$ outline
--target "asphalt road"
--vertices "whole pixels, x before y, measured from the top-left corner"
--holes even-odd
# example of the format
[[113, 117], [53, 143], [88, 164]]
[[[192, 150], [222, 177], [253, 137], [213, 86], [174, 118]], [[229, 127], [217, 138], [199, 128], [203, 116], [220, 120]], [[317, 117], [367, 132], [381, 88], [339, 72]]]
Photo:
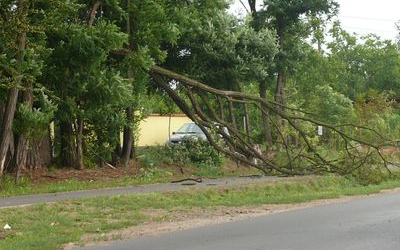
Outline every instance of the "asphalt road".
[[239, 221], [183, 231], [179, 231], [155, 237], [140, 238], [117, 242], [104, 246], [78, 248], [78, 250], [215, 250], [400, 250], [400, 193], [392, 193], [354, 200], [346, 202], [326, 205], [265, 216]]
[[204, 180], [200, 183], [192, 181], [187, 181], [180, 183], [166, 183], [146, 185], [131, 186], [129, 187], [113, 188], [67, 192], [44, 194], [7, 197], [0, 197], [0, 208], [35, 204], [61, 201], [102, 196], [148, 193], [157, 192], [162, 192], [186, 190], [196, 188], [202, 188], [214, 186], [223, 187], [237, 184], [241, 184], [259, 182], [263, 182], [286, 178], [284, 177], [279, 177], [265, 176], [256, 178], [250, 177], [232, 178], [212, 179]]

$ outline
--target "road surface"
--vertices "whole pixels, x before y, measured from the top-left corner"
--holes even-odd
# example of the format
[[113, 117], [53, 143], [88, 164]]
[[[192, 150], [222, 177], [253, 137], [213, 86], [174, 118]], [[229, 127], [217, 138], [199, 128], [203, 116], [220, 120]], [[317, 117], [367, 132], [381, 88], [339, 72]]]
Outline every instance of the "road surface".
[[79, 250], [400, 250], [400, 192], [385, 194], [364, 198], [360, 198], [345, 202], [320, 206], [260, 217], [184, 231], [178, 231], [154, 237], [149, 237], [113, 242], [108, 245], [77, 248]]
[[61, 201], [102, 196], [148, 193], [157, 192], [162, 192], [186, 190], [196, 188], [202, 188], [215, 186], [220, 187], [228, 186], [238, 184], [261, 182], [266, 182], [281, 179], [291, 180], [290, 178], [284, 177], [262, 176], [264, 177], [242, 177], [232, 178], [210, 179], [206, 179], [199, 183], [192, 181], [187, 181], [180, 183], [166, 183], [123, 187], [89, 190], [56, 193], [20, 196], [8, 197], [0, 197], [0, 208], [35, 204]]

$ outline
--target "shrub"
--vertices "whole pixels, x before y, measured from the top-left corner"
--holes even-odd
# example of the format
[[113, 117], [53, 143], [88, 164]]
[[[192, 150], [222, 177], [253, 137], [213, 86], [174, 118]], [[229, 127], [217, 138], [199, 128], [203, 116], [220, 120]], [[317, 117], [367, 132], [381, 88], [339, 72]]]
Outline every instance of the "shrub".
[[222, 163], [223, 158], [207, 141], [194, 139], [189, 139], [179, 144], [168, 144], [164, 146], [160, 146], [150, 147], [143, 149], [139, 149], [139, 161], [142, 167], [149, 167], [165, 165], [191, 166], [200, 167], [208, 166], [219, 167]]

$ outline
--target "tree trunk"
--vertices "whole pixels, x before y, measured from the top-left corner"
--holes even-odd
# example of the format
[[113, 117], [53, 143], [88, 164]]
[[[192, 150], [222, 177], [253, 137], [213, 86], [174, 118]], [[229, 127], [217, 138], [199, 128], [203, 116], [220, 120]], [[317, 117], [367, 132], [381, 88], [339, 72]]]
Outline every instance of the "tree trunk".
[[71, 122], [67, 122], [64, 121], [60, 122], [60, 134], [61, 144], [60, 148], [61, 160], [61, 166], [66, 167], [70, 167], [77, 168], [77, 161], [76, 150], [73, 132], [73, 128]]
[[[21, 77], [16, 78], [18, 79], [14, 79], [14, 83], [12, 88], [11, 88], [5, 112], [1, 129], [2, 132], [0, 140], [0, 177], [3, 174], [5, 166], [6, 161], [7, 153], [9, 149], [11, 140], [12, 132], [12, 126], [14, 118], [18, 96], [18, 88], [21, 83]], [[17, 37], [17, 42], [18, 46], [16, 59], [17, 61], [17, 70], [22, 77], [24, 54], [26, 46], [26, 32], [21, 30]], [[17, 5], [18, 13], [18, 18], [20, 23], [24, 29], [27, 21], [27, 0], [19, 0]]]
[[248, 107], [247, 103], [245, 103], [243, 104], [244, 112], [244, 123], [245, 131], [248, 136], [250, 143], [251, 141], [251, 136], [250, 138], [251, 132], [250, 119], [249, 114]]
[[[15, 182], [17, 183], [18, 181], [20, 171], [24, 169], [26, 167], [26, 163], [28, 152], [30, 148], [31, 141], [30, 138], [26, 138], [24, 135], [20, 135], [18, 139], [16, 150], [16, 156], [15, 163], [16, 171], [17, 173]], [[29, 107], [28, 108], [32, 109], [33, 103], [33, 96], [32, 89], [33, 87], [31, 82], [27, 83], [26, 89], [22, 94], [22, 102], [27, 103], [25, 104]], [[40, 167], [38, 166], [33, 166], [36, 167]]]
[[254, 17], [257, 12], [256, 9], [256, 0], [248, 0], [249, 8], [250, 6], [250, 11], [253, 16]]
[[[264, 134], [266, 143], [267, 143], [267, 150], [272, 148], [273, 144], [272, 139], [272, 134], [269, 119], [269, 113], [268, 108], [264, 107], [266, 106], [264, 104], [262, 107], [264, 111], [265, 112], [261, 112], [263, 125]], [[265, 81], [263, 82], [261, 82], [259, 86], [259, 92], [260, 98], [265, 99], [266, 99], [267, 95], [266, 96], [267, 89], [267, 85]]]
[[133, 109], [130, 107], [126, 109], [127, 119], [129, 124], [125, 127], [124, 131], [123, 140], [123, 145], [121, 161], [122, 166], [129, 166], [129, 163], [131, 158], [133, 139], [133, 133], [132, 129], [130, 125], [133, 120]]
[[236, 119], [234, 113], [234, 109], [233, 102], [229, 100], [229, 110], [230, 120], [234, 129], [237, 129]]
[[[5, 104], [4, 102], [0, 102], [0, 128], [2, 128], [4, 114], [5, 112]], [[1, 137], [1, 133], [0, 131], [0, 135]]]
[[88, 25], [90, 28], [93, 24], [97, 11], [101, 4], [101, 1], [99, 0], [97, 0], [94, 4], [88, 18]]
[[[53, 158], [52, 157], [52, 146], [50, 128], [49, 128], [47, 133], [39, 140], [37, 140], [33, 141], [33, 145], [38, 145], [38, 152], [37, 154], [40, 161], [40, 164], [36, 166], [39, 166], [44, 167], [49, 166], [52, 162]], [[27, 162], [27, 166], [35, 166], [29, 160], [29, 159], [34, 157], [28, 157]], [[31, 154], [32, 156], [36, 153], [32, 152]], [[34, 151], [33, 148], [32, 151]]]
[[117, 166], [121, 165], [119, 164], [120, 158], [122, 154], [122, 150], [120, 138], [120, 136], [118, 133], [117, 143], [115, 147], [115, 149], [112, 155], [112, 165]]
[[285, 68], [283, 64], [283, 60], [284, 46], [284, 42], [285, 36], [284, 38], [283, 28], [278, 28], [279, 44], [280, 58], [278, 64], [277, 81], [276, 88], [275, 101], [279, 104], [277, 108], [282, 112], [284, 112], [285, 111], [284, 106], [286, 102], [285, 97], [284, 89], [285, 87], [286, 77], [286, 73]]
[[[133, 122], [133, 108], [129, 106], [126, 110], [127, 119], [128, 125], [124, 128], [123, 145], [121, 163], [124, 166], [129, 166], [129, 163], [133, 153], [133, 142], [134, 142], [132, 126]], [[132, 20], [128, 10], [128, 12], [126, 26], [129, 42], [129, 51], [133, 51], [134, 47], [133, 39], [132, 34]], [[128, 69], [127, 75], [128, 79], [133, 79], [133, 72], [129, 66]], [[126, 0], [127, 9], [129, 9], [130, 5], [130, 0]]]
[[76, 133], [76, 150], [77, 148], [76, 157], [76, 168], [82, 170], [80, 169], [84, 169], [83, 156], [83, 126], [84, 126], [82, 117], [77, 120]]
[[275, 98], [276, 102], [280, 105], [277, 108], [282, 112], [284, 112], [285, 98], [284, 90], [285, 84], [285, 72], [284, 70], [280, 70], [278, 73], [276, 89], [276, 94]]

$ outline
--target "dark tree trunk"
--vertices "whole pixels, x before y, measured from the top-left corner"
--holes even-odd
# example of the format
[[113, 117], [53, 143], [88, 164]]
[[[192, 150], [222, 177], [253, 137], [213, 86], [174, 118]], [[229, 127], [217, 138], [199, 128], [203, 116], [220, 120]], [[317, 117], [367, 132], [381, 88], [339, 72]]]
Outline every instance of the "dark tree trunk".
[[112, 155], [112, 165], [116, 166], [120, 165], [119, 162], [120, 158], [122, 154], [122, 149], [120, 140], [120, 136], [118, 134], [117, 143], [115, 149]]
[[133, 141], [133, 133], [132, 129], [130, 125], [133, 120], [133, 109], [130, 107], [126, 109], [127, 119], [129, 124], [128, 125], [124, 130], [123, 139], [123, 147], [122, 151], [121, 162], [122, 166], [129, 166], [129, 164], [131, 157]]
[[256, 13], [256, 0], [248, 0], [248, 5], [249, 3], [250, 10], [253, 16], [253, 18]]
[[[7, 154], [9, 150], [11, 141], [12, 131], [12, 126], [14, 118], [18, 96], [18, 88], [22, 81], [17, 78], [14, 81], [13, 87], [11, 88], [5, 112], [3, 119], [3, 123], [1, 128], [0, 149], [0, 176], [2, 176], [5, 167]], [[17, 41], [18, 47], [16, 59], [17, 61], [17, 71], [22, 75], [24, 55], [25, 50], [26, 46], [26, 31], [21, 31], [17, 36]], [[19, 0], [17, 5], [19, 22], [24, 25], [26, 25], [27, 7], [27, 0]]]
[[71, 122], [66, 122], [64, 121], [60, 123], [60, 141], [61, 139], [60, 152], [61, 166], [66, 167], [70, 167], [77, 168], [77, 161], [76, 150], [73, 132], [73, 128]]
[[[263, 127], [265, 139], [266, 142], [268, 147], [267, 150], [272, 148], [273, 144], [272, 139], [272, 134], [269, 119], [269, 113], [268, 109], [264, 106], [262, 106], [264, 112], [261, 112], [263, 124]], [[259, 86], [259, 94], [262, 99], [266, 99], [267, 95], [267, 85], [265, 81], [263, 82], [261, 82]]]

